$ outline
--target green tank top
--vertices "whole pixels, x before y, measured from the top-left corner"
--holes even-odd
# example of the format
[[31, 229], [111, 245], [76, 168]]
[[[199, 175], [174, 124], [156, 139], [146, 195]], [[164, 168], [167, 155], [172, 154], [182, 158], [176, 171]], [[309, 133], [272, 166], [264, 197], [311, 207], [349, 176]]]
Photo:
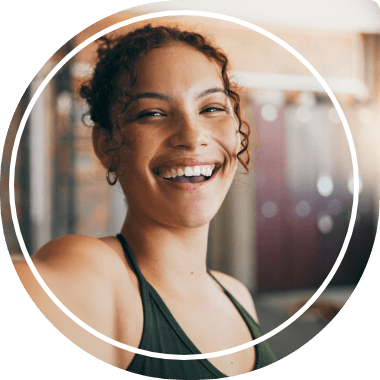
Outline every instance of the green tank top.
[[[139, 347], [141, 349], [154, 352], [185, 355], [201, 353], [181, 328], [159, 295], [143, 276], [124, 237], [118, 233], [117, 237], [123, 246], [125, 254], [138, 278], [142, 300], [144, 320], [142, 336]], [[220, 371], [207, 359], [189, 360], [178, 360], [162, 359], [136, 354], [126, 370], [137, 374], [168, 379], [186, 379], [190, 380], [201, 379], [212, 379], [228, 377]], [[240, 304], [215, 278], [208, 270], [209, 275], [219, 284], [242, 316], [250, 331], [253, 339], [263, 336], [261, 330], [248, 313]], [[263, 342], [256, 345], [256, 362], [254, 370], [267, 366], [276, 360], [267, 342]]]

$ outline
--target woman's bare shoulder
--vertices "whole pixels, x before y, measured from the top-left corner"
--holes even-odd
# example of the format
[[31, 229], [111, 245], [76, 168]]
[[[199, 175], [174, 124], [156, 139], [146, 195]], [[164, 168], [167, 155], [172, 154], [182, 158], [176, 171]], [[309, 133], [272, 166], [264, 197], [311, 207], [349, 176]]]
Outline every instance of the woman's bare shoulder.
[[[119, 254], [106, 243], [100, 239], [82, 235], [68, 235], [53, 239], [44, 245], [33, 254], [32, 261], [35, 266], [42, 276], [54, 276], [58, 279], [69, 278], [71, 282], [82, 281], [90, 276], [96, 276], [100, 279], [108, 278], [113, 279], [117, 273], [125, 267]], [[15, 263], [16, 270], [18, 266], [22, 270], [23, 263]]]
[[[112, 310], [111, 302], [114, 298], [115, 290], [118, 286], [118, 282], [123, 281], [122, 285], [127, 292], [130, 283], [126, 267], [118, 253], [102, 240], [82, 235], [69, 235], [54, 239], [43, 246], [32, 256], [32, 261], [38, 273], [55, 296], [73, 313], [82, 315], [85, 319], [95, 312], [104, 308]], [[40, 299], [43, 304], [46, 299], [45, 295], [26, 262], [15, 262], [14, 264], [17, 272], [27, 291], [35, 301]]]
[[243, 283], [229, 275], [216, 271], [212, 270], [211, 273], [236, 299], [249, 313], [258, 324], [258, 318], [253, 300], [251, 295], [248, 289]]
[[[71, 288], [77, 287], [79, 292], [83, 283], [90, 282], [95, 278], [99, 282], [105, 284], [107, 280], [112, 281], [117, 277], [118, 273], [129, 276], [119, 255], [107, 244], [99, 239], [82, 235], [68, 235], [59, 237], [50, 241], [41, 247], [32, 257], [32, 261], [35, 267], [45, 282], [47, 281], [54, 287], [63, 287], [67, 285]], [[26, 261], [22, 261], [16, 260], [13, 264], [19, 277], [22, 282], [27, 284], [31, 282], [33, 275]]]
[[94, 269], [100, 269], [104, 268], [104, 264], [113, 265], [120, 263], [120, 257], [112, 247], [101, 239], [81, 235], [67, 235], [51, 240], [39, 249], [33, 256], [33, 261], [43, 263], [52, 267], [65, 269], [68, 264], [71, 270], [83, 268]]
[[[69, 235], [52, 240], [39, 249], [32, 257], [32, 261], [38, 273], [56, 298], [72, 313], [82, 321], [99, 332], [114, 339], [121, 339], [114, 334], [117, 329], [115, 323], [115, 314], [118, 309], [117, 296], [120, 287], [124, 290], [123, 296], [132, 305], [136, 297], [132, 298], [135, 292], [128, 291], [130, 280], [124, 264], [118, 253], [102, 240], [80, 235]], [[77, 325], [61, 311], [49, 297], [35, 277], [26, 261], [15, 261], [14, 265], [23, 284], [32, 299], [48, 320], [72, 341], [93, 355], [107, 362], [117, 366], [124, 366], [114, 347], [96, 338]], [[134, 308], [125, 309], [126, 320], [130, 313], [134, 314]]]

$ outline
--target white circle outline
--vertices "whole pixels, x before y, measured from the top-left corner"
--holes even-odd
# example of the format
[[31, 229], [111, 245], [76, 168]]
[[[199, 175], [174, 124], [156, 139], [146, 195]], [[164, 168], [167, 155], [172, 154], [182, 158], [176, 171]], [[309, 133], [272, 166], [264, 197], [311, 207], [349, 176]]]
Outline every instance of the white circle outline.
[[[76, 47], [57, 64], [46, 77], [36, 91], [26, 109], [16, 135], [11, 158], [9, 182], [10, 204], [12, 218], [18, 240], [25, 259], [38, 282], [54, 303], [70, 318], [84, 329], [100, 339], [119, 348], [138, 354], [161, 359], [180, 360], [208, 359], [234, 353], [261, 343], [281, 331], [302, 315], [317, 299], [328, 285], [338, 268], [347, 249], [353, 230], [358, 208], [359, 178], [357, 157], [352, 136], [345, 116], [335, 96], [323, 78], [309, 62], [291, 46], [273, 34], [251, 23], [230, 16], [204, 11], [162, 11], [134, 17], [111, 26], [95, 34]], [[121, 27], [141, 21], [168, 16], [197, 16], [217, 19], [235, 23], [255, 31], [269, 38], [283, 47], [304, 64], [320, 83], [330, 98], [335, 107], [342, 122], [349, 144], [353, 166], [354, 188], [352, 212], [347, 233], [342, 248], [332, 269], [320, 287], [304, 306], [285, 322], [265, 335], [250, 342], [228, 349], [211, 353], [186, 355], [157, 353], [133, 347], [114, 340], [100, 333], [86, 324], [71, 312], [58, 300], [45, 283], [36, 269], [27, 251], [19, 226], [15, 203], [14, 187], [16, 158], [21, 136], [30, 113], [39, 96], [48, 83], [63, 65], [82, 49], [100, 37]]]

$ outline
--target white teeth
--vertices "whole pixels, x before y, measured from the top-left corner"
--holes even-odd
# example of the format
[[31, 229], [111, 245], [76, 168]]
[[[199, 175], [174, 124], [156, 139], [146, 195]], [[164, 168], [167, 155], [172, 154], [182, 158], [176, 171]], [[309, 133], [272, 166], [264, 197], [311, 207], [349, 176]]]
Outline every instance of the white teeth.
[[206, 175], [207, 173], [207, 167], [206, 166], [202, 166], [200, 169], [202, 175]]
[[184, 175], [188, 177], [193, 176], [199, 176], [201, 175], [209, 177], [211, 176], [213, 171], [215, 167], [215, 165], [209, 165], [205, 166], [202, 166], [186, 167], [175, 169], [177, 168], [166, 169], [166, 171], [162, 173], [161, 171], [160, 176], [163, 178], [174, 178], [178, 176], [184, 176]]

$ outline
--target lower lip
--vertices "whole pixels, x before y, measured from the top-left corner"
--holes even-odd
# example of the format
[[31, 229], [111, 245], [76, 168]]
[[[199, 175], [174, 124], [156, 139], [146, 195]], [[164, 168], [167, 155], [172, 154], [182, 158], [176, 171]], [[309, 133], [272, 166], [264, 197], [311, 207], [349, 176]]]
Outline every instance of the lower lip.
[[200, 191], [207, 188], [209, 186], [210, 186], [218, 175], [219, 171], [220, 168], [216, 168], [212, 176], [206, 181], [199, 182], [195, 183], [185, 182], [179, 182], [169, 181], [159, 176], [158, 177], [161, 181], [162, 182], [171, 187], [175, 189], [189, 192], [196, 191]]

